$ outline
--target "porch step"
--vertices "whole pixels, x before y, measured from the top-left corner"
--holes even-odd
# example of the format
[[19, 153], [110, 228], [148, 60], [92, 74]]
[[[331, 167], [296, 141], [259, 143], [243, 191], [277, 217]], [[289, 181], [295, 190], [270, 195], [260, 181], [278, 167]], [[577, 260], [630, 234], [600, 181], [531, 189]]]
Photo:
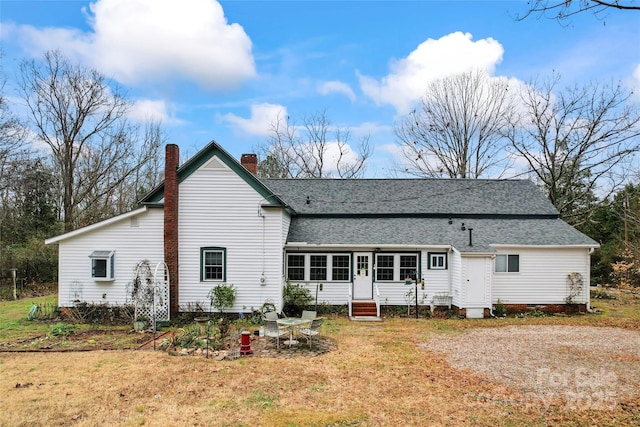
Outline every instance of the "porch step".
[[352, 302], [352, 317], [373, 317], [377, 316], [377, 308], [375, 302]]

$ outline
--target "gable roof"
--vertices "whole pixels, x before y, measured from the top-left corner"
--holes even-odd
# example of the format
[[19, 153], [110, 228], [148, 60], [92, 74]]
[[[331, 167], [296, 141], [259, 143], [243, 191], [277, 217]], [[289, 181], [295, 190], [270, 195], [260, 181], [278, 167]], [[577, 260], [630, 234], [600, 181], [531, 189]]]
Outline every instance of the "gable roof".
[[[599, 246], [597, 243], [560, 219], [512, 218], [505, 219], [487, 218], [454, 218], [451, 225], [447, 218], [390, 217], [368, 218], [344, 217], [293, 217], [287, 242], [290, 247], [313, 245], [334, 246], [370, 246], [377, 247], [392, 246], [399, 247], [452, 246], [463, 252], [494, 252], [494, 245], [527, 246], [569, 246], [590, 248]], [[472, 241], [470, 246], [470, 234]]]
[[[325, 179], [265, 179], [264, 183], [295, 210], [296, 215], [292, 217], [287, 242], [290, 247], [303, 247], [307, 245], [397, 247], [452, 246], [464, 252], [495, 252], [494, 245], [598, 247], [598, 243], [561, 220], [557, 211], [540, 190], [530, 180], [411, 179], [369, 179], [347, 180]], [[473, 245], [468, 243], [472, 232]]]
[[482, 180], [460, 179], [355, 179], [351, 180], [329, 179], [264, 179], [263, 183], [295, 210], [298, 215], [390, 215], [457, 216], [472, 215], [503, 216], [507, 215], [518, 216], [522, 215], [557, 218], [559, 213], [539, 189], [529, 180]]
[[[178, 168], [177, 172], [178, 182], [182, 182], [206, 163], [215, 156], [220, 160], [246, 182], [272, 205], [287, 206], [284, 202], [267, 188], [259, 179], [250, 172], [216, 142], [212, 140], [209, 144], [202, 149]], [[164, 197], [164, 181], [144, 196], [140, 201], [141, 204], [146, 205], [159, 203]]]

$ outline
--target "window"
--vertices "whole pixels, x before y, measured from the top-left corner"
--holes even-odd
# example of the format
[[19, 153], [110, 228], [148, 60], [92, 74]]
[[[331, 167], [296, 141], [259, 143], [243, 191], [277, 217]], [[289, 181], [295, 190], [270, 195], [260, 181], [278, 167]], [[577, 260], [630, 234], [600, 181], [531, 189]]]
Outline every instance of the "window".
[[285, 270], [287, 279], [293, 281], [313, 281], [317, 282], [330, 281], [350, 281], [351, 269], [351, 256], [347, 254], [295, 253], [291, 253], [286, 255], [286, 263]]
[[419, 261], [418, 254], [414, 253], [385, 253], [383, 254], [377, 254], [375, 260], [375, 281], [404, 281], [408, 278], [415, 281], [419, 275]]
[[407, 278], [411, 278], [412, 280], [416, 280], [417, 274], [417, 255], [400, 255], [400, 279], [403, 280]]
[[428, 253], [429, 269], [447, 269], [447, 253]]
[[519, 255], [505, 254], [496, 255], [495, 262], [495, 272], [519, 272]]
[[297, 280], [304, 281], [305, 273], [305, 255], [288, 255], [287, 272], [287, 278], [290, 280]]
[[346, 255], [332, 255], [332, 281], [349, 281], [350, 273], [350, 257]]
[[376, 281], [390, 281], [394, 280], [394, 255], [378, 255], [376, 258]]
[[91, 277], [98, 281], [102, 280], [103, 281], [114, 280], [115, 276], [114, 251], [97, 250], [90, 255], [91, 263]]
[[356, 265], [357, 263], [356, 268], [357, 274], [364, 277], [368, 277], [369, 275], [369, 256], [363, 256], [359, 255], [357, 256]]
[[327, 279], [327, 255], [310, 255], [310, 269], [309, 280], [314, 281], [323, 281]]
[[226, 281], [226, 267], [225, 269], [226, 262], [226, 248], [201, 248], [201, 281]]

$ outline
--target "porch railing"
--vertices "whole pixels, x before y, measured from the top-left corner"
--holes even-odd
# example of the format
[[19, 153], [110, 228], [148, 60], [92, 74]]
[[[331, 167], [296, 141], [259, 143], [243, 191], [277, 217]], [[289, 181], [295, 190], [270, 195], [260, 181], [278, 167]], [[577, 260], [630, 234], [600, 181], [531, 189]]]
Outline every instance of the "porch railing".
[[378, 317], [380, 317], [381, 304], [380, 301], [380, 291], [379, 287], [377, 283], [375, 283], [374, 286], [374, 291], [375, 289], [374, 296], [374, 300], [376, 304], [377, 316]]

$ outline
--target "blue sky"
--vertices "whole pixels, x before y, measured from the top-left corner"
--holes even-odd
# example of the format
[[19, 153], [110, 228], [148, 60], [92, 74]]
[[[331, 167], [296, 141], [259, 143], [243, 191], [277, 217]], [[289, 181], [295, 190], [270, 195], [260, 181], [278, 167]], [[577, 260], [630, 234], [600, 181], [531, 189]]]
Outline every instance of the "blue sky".
[[366, 176], [389, 177], [391, 161], [397, 161], [393, 126], [422, 95], [429, 80], [476, 68], [484, 69], [490, 74], [524, 82], [560, 73], [565, 86], [593, 81], [622, 83], [640, 95], [640, 13], [612, 11], [600, 17], [582, 13], [561, 24], [554, 20], [532, 17], [519, 22], [513, 18], [527, 10], [525, 1], [293, 1], [134, 0], [58, 1], [3, 0], [0, 4], [2, 67], [10, 78], [4, 94], [11, 96], [11, 76], [22, 59], [42, 56], [43, 51], [57, 49], [75, 62], [97, 69], [124, 87], [135, 104], [132, 118], [153, 117], [162, 120], [169, 141], [180, 145], [183, 158], [192, 155], [213, 139], [236, 157], [253, 150], [267, 139], [269, 126], [279, 112], [301, 121], [302, 116], [324, 111], [334, 125], [350, 129], [353, 143], [368, 134], [374, 151]]

